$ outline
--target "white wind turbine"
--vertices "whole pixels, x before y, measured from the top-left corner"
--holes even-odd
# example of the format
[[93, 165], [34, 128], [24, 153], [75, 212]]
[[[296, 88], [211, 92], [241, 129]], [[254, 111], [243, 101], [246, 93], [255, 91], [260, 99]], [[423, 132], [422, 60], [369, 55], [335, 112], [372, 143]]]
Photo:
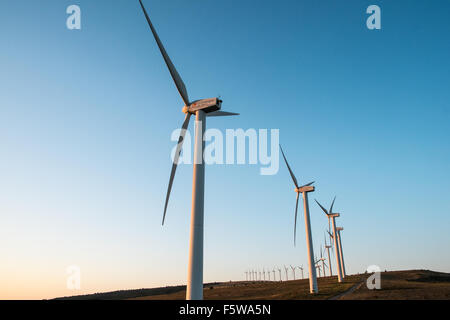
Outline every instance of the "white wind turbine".
[[290, 267], [292, 269], [293, 275], [293, 280], [296, 280], [296, 276], [295, 271], [296, 267], [293, 267], [291, 264]]
[[189, 99], [187, 90], [183, 81], [169, 57], [147, 13], [141, 0], [139, 0], [141, 7], [161, 53], [183, 101], [184, 105], [182, 110], [186, 115], [182, 127], [175, 154], [167, 192], [162, 223], [164, 224], [168, 203], [174, 178], [184, 139], [189, 122], [192, 115], [196, 115], [193, 180], [191, 222], [188, 273], [186, 300], [199, 300], [203, 299], [203, 251], [204, 225], [204, 194], [205, 170], [203, 157], [204, 141], [204, 134], [206, 126], [206, 116], [228, 116], [237, 114], [220, 111], [222, 102], [219, 98], [214, 98], [191, 101]]
[[317, 279], [315, 266], [314, 261], [314, 254], [311, 229], [309, 209], [308, 194], [309, 192], [313, 192], [315, 189], [315, 187], [311, 185], [315, 182], [312, 182], [302, 186], [299, 186], [297, 180], [288, 163], [282, 148], [280, 147], [284, 160], [288, 169], [292, 179], [295, 185], [295, 191], [297, 195], [296, 204], [295, 214], [294, 231], [294, 246], [296, 239], [296, 228], [297, 216], [299, 197], [300, 193], [302, 194], [304, 207], [305, 228], [308, 257], [309, 280], [310, 284], [310, 293], [318, 293]]
[[277, 269], [279, 272], [280, 283], [281, 281], [282, 283], [282, 274], [281, 273], [282, 269], [277, 267]]
[[328, 218], [329, 226], [330, 228], [330, 220], [331, 222], [332, 229], [333, 231], [333, 235], [329, 234], [331, 235], [334, 241], [334, 244], [336, 260], [338, 279], [339, 282], [342, 282], [343, 278], [343, 276], [339, 251], [338, 240], [336, 234], [337, 234], [335, 218], [340, 216], [340, 214], [338, 213], [334, 213], [332, 212], [334, 204], [336, 197], [335, 197], [332, 203], [329, 211], [328, 211], [316, 200], [315, 199], [316, 202], [324, 212]]
[[346, 276], [345, 266], [344, 259], [343, 251], [342, 247], [341, 236], [341, 231], [345, 230], [344, 229], [343, 227], [337, 227], [336, 229], [337, 231], [337, 235], [339, 247], [339, 250], [340, 258], [342, 266], [343, 278], [347, 277]]
[[301, 266], [296, 267], [300, 270], [301, 270], [301, 272], [302, 278], [300, 279], [304, 279], [304, 272], [303, 265]]
[[331, 278], [333, 274], [332, 273], [332, 269], [330, 255], [330, 249], [332, 249], [332, 246], [327, 244], [326, 235], [327, 234], [324, 234], [325, 248], [327, 252], [329, 267], [329, 273]]
[[265, 273], [266, 274], [264, 267], [263, 269], [263, 281], [267, 280], [266, 279]]
[[321, 259], [317, 260], [322, 262], [322, 269], [324, 278], [326, 276], [325, 271], [326, 270], [325, 267], [326, 265], [325, 260], [326, 260], [323, 256], [322, 245], [320, 248], [320, 258]]
[[245, 272], [246, 277], [246, 281], [248, 281], [248, 271]]
[[267, 272], [268, 276], [268, 281], [271, 281], [270, 274], [270, 270], [269, 268]]
[[276, 281], [275, 273], [276, 271], [274, 267], [272, 271], [273, 273], [273, 281]]
[[315, 266], [318, 271], [318, 276], [320, 279], [321, 275], [321, 268], [320, 264], [318, 264], [319, 261], [320, 263], [320, 261], [319, 259], [316, 265], [317, 266]]
[[285, 272], [286, 276], [286, 281], [288, 281], [288, 273], [289, 267], [287, 267], [284, 265]]

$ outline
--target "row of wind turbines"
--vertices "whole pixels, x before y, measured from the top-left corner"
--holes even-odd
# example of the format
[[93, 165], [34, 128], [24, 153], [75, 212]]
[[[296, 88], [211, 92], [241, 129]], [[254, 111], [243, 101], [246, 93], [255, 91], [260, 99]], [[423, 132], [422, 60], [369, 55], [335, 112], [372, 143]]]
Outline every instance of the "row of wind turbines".
[[[186, 132], [192, 115], [196, 116], [195, 127], [195, 137], [194, 154], [192, 200], [189, 255], [186, 300], [203, 300], [203, 250], [204, 228], [204, 201], [205, 167], [203, 159], [203, 152], [205, 144], [204, 135], [206, 128], [206, 117], [214, 117], [233, 116], [239, 114], [221, 111], [222, 102], [221, 98], [212, 98], [196, 100], [190, 100], [185, 84], [168, 55], [151, 21], [142, 1], [138, 0], [157, 45], [184, 104], [182, 111], [185, 115], [173, 161], [165, 202], [162, 224], [164, 225], [169, 199]], [[296, 187], [297, 199], [295, 214], [294, 237], [294, 244], [299, 197], [302, 193], [304, 203], [305, 215], [306, 238], [308, 247], [308, 261], [311, 293], [318, 293], [316, 271], [312, 243], [312, 238], [309, 214], [308, 193], [315, 191], [312, 183], [299, 187], [296, 179], [291, 170], [283, 153], [284, 158]], [[322, 208], [332, 222], [334, 245], [336, 254], [339, 282], [344, 278], [342, 250], [338, 251], [337, 247], [338, 237], [338, 230], [334, 219], [340, 215], [332, 212], [333, 204], [329, 212]]]
[[[286, 165], [295, 186], [296, 198], [296, 202], [294, 226], [294, 247], [296, 243], [296, 230], [298, 207], [300, 194], [302, 194], [304, 211], [305, 227], [306, 240], [308, 260], [308, 268], [310, 287], [310, 293], [314, 294], [318, 292], [316, 269], [321, 270], [317, 266], [317, 262], [321, 260], [323, 269], [325, 272], [325, 258], [322, 257], [322, 250], [321, 253], [321, 258], [317, 261], [315, 261], [312, 236], [310, 218], [310, 212], [309, 207], [308, 194], [315, 191], [314, 182], [313, 182], [300, 186], [287, 160], [284, 152], [281, 146], [280, 147], [281, 152]], [[336, 198], [335, 196], [328, 211], [316, 199], [315, 201], [328, 218], [328, 234], [333, 241], [335, 254], [338, 280], [338, 282], [342, 282], [346, 275], [344, 259], [340, 232], [344, 230], [342, 227], [337, 227], [336, 222], [336, 218], [340, 217], [340, 213], [333, 212], [333, 209]], [[328, 258], [330, 271], [331, 271], [331, 262], [329, 250], [331, 248], [325, 241], [325, 247], [327, 247]]]
[[[258, 269], [252, 269], [245, 272], [246, 277], [246, 281], [276, 281], [276, 270], [279, 274], [279, 281], [283, 281], [282, 278], [282, 269], [278, 267], [274, 267], [273, 269], [267, 268], [267, 271], [264, 267], [262, 270]], [[297, 280], [296, 275], [296, 269], [299, 269], [301, 272], [301, 279], [304, 279], [304, 270], [303, 266], [294, 266], [290, 265], [290, 267], [284, 266], [285, 274], [285, 281], [293, 280]], [[292, 279], [289, 279], [289, 268], [292, 272]], [[274, 275], [271, 277], [271, 273]], [[267, 278], [266, 276], [267, 273]]]
[[[327, 243], [326, 235], [324, 235], [324, 247], [321, 246], [320, 251], [320, 258], [315, 261], [315, 267], [318, 274], [317, 278], [324, 277], [332, 277], [333, 275], [330, 249], [334, 251], [332, 245]], [[246, 281], [283, 281], [282, 276], [282, 269], [278, 267], [274, 267], [273, 269], [268, 268], [256, 269], [250, 269], [244, 272]], [[294, 266], [290, 265], [289, 266], [284, 265], [285, 276], [284, 281], [297, 280], [296, 275], [296, 268], [301, 271], [301, 279], [304, 280], [304, 270], [303, 266]], [[338, 234], [338, 248], [339, 252], [342, 252], [342, 246], [339, 235], [343, 228], [337, 228]], [[342, 259], [342, 263], [343, 279], [345, 276], [345, 265]], [[289, 277], [289, 270], [292, 270], [292, 278]], [[334, 236], [328, 231], [331, 240]], [[278, 280], [276, 278], [276, 274], [277, 270], [279, 275]], [[341, 258], [344, 256], [339, 253], [339, 257]], [[327, 257], [323, 257], [326, 252]], [[273, 273], [273, 277], [271, 277], [271, 273]], [[308, 279], [309, 275], [307, 275]]]

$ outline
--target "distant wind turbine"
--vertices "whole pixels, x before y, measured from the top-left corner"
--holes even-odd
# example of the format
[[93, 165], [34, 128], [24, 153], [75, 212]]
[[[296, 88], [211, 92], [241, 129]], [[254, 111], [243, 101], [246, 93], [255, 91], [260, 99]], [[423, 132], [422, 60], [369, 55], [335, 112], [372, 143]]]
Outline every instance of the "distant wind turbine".
[[296, 280], [296, 276], [295, 271], [296, 267], [293, 267], [291, 264], [290, 267], [292, 269], [293, 275], [293, 280]]
[[285, 273], [286, 277], [286, 281], [288, 281], [288, 273], [289, 267], [286, 267], [284, 264]]
[[323, 210], [327, 217], [330, 225], [330, 219], [333, 232], [333, 236], [329, 233], [332, 238], [333, 238], [335, 251], [337, 269], [338, 277], [338, 281], [342, 283], [343, 277], [343, 276], [339, 251], [338, 240], [336, 235], [336, 233], [337, 235], [335, 218], [339, 217], [341, 215], [338, 213], [334, 213], [332, 212], [334, 204], [336, 197], [335, 197], [333, 201], [329, 210], [328, 212], [317, 200], [315, 200], [319, 207]]
[[175, 174], [187, 129], [192, 115], [196, 115], [195, 142], [195, 147], [192, 198], [191, 225], [189, 255], [187, 288], [186, 295], [187, 300], [203, 300], [203, 257], [204, 219], [204, 195], [205, 169], [203, 157], [204, 141], [204, 134], [206, 127], [206, 117], [211, 115], [215, 117], [237, 115], [237, 114], [219, 111], [221, 110], [222, 99], [214, 98], [191, 101], [184, 83], [168, 55], [153, 25], [141, 0], [139, 0], [142, 9], [149, 26], [178, 91], [183, 101], [184, 105], [182, 110], [186, 115], [182, 127], [174, 159], [168, 186], [162, 223], [164, 223], [169, 199]]
[[342, 247], [341, 236], [341, 231], [345, 230], [344, 229], [343, 227], [337, 227], [336, 230], [337, 230], [337, 234], [339, 246], [339, 250], [340, 258], [342, 265], [342, 269], [344, 279], [346, 277], [346, 273], [344, 259], [343, 251]]
[[309, 209], [308, 194], [309, 192], [313, 192], [315, 189], [315, 187], [311, 185], [315, 182], [312, 182], [302, 186], [299, 186], [297, 180], [288, 163], [283, 150], [280, 145], [281, 151], [285, 162], [287, 167], [295, 186], [295, 191], [297, 195], [296, 204], [295, 214], [294, 231], [294, 244], [295, 246], [296, 229], [297, 215], [299, 198], [300, 192], [303, 197], [304, 210], [305, 226], [306, 239], [308, 255], [309, 281], [310, 283], [310, 293], [318, 293], [317, 279], [315, 266], [314, 261], [314, 254], [311, 229]]
[[301, 279], [304, 279], [304, 272], [303, 265], [301, 266], [296, 267], [301, 270], [301, 275], [302, 275]]
[[330, 249], [332, 249], [332, 246], [327, 244], [326, 236], [324, 233], [325, 248], [327, 252], [328, 257], [329, 271], [330, 276], [331, 278], [333, 274], [332, 273], [332, 269], [330, 255]]
[[320, 248], [320, 259], [319, 259], [322, 263], [322, 269], [324, 278], [326, 276], [325, 271], [326, 270], [325, 267], [326, 265], [325, 260], [326, 260], [323, 256], [322, 245]]

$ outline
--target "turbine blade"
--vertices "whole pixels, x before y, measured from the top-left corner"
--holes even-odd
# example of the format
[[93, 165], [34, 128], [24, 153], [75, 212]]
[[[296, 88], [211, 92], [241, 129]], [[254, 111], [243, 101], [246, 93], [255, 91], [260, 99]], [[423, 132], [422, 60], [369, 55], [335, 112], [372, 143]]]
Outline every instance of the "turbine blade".
[[177, 167], [184, 140], [184, 139], [191, 115], [189, 112], [186, 116], [182, 126], [180, 136], [178, 141], [177, 148], [175, 152], [174, 159], [171, 171], [168, 188], [165, 203], [162, 225], [164, 225], [166, 214], [169, 199], [172, 187], [173, 182]]
[[297, 180], [288, 163], [283, 150], [280, 144], [280, 148], [285, 162], [289, 171], [293, 181], [296, 187], [299, 188]]
[[334, 238], [332, 234], [328, 231], [327, 232], [330, 236], [330, 238]]
[[162, 55], [168, 68], [172, 78], [186, 106], [190, 106], [188, 94], [184, 83], [172, 62], [169, 57], [156, 31], [153, 25], [141, 0], [139, 0], [140, 4], [150, 28], [156, 41]]
[[311, 182], [300, 187], [302, 188], [308, 186], [310, 186], [316, 182], [314, 181], [312, 182]]
[[331, 219], [332, 218], [328, 217], [328, 225], [329, 223], [328, 233], [331, 229]]
[[232, 116], [236, 116], [240, 115], [239, 113], [235, 113], [220, 111], [214, 111], [216, 112], [207, 113], [206, 116], [209, 117], [215, 117]]
[[316, 204], [317, 203], [327, 216], [328, 216], [328, 213], [326, 209], [315, 199]]
[[294, 246], [296, 246], [296, 229], [297, 217], [298, 209], [299, 197], [299, 193], [297, 193], [296, 204], [295, 214], [294, 231]]
[[331, 205], [329, 212], [331, 215], [333, 212], [333, 208], [336, 198], [336, 196], [335, 196]]

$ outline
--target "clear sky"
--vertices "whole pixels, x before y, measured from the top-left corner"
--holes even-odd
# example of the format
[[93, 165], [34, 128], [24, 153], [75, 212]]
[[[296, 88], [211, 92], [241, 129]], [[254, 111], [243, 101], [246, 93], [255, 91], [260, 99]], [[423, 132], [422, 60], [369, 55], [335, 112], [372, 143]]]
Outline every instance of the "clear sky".
[[[241, 113], [241, 117], [209, 120], [208, 128], [280, 129], [280, 141], [300, 182], [317, 181], [315, 194], [311, 194], [311, 216], [315, 249], [320, 246], [328, 221], [312, 201], [315, 197], [327, 207], [336, 194], [335, 210], [341, 213], [338, 223], [345, 228], [342, 237], [348, 273], [363, 272], [370, 265], [379, 265], [383, 270], [423, 268], [450, 272], [450, 198], [450, 81], [449, 0], [424, 1], [350, 1], [146, 0], [145, 5], [172, 59], [194, 99], [222, 95], [224, 109]], [[183, 123], [182, 104], [137, 1], [73, 0], [21, 1], [3, 0], [0, 7], [0, 298], [30, 299], [186, 283], [191, 197], [192, 165], [179, 166], [164, 228], [160, 225], [171, 164], [172, 131]], [[205, 236], [205, 281], [242, 280], [246, 269], [307, 263], [303, 215], [299, 216], [296, 248], [292, 238], [295, 192], [284, 164], [276, 176], [261, 176], [255, 165], [219, 165], [206, 167]], [[66, 29], [66, 8], [73, 3], [82, 7], [82, 30]], [[373, 3], [381, 7], [382, 30], [367, 30], [365, 9]], [[81, 267], [81, 291], [71, 291], [66, 289], [66, 267], [73, 265]]]

